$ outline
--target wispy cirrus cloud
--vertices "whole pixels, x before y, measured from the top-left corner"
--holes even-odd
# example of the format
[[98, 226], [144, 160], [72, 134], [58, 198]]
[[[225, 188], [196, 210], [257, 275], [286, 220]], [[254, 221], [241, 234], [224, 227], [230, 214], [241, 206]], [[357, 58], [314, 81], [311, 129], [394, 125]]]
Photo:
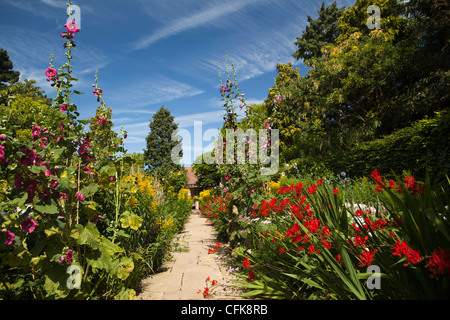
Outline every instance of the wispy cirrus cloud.
[[116, 110], [112, 109], [116, 114], [132, 112], [136, 113], [140, 112], [144, 114], [148, 113], [146, 107], [153, 105], [171, 101], [182, 98], [190, 97], [202, 94], [204, 91], [179, 81], [162, 76], [158, 76], [151, 79], [139, 79], [130, 84], [123, 85], [115, 91], [110, 94], [110, 99], [119, 108]]
[[165, 25], [161, 28], [141, 38], [133, 45], [133, 49], [137, 50], [146, 48], [158, 41], [180, 33], [187, 30], [191, 29], [210, 23], [216, 23], [219, 18], [240, 10], [248, 6], [249, 5], [257, 2], [257, 0], [237, 0], [235, 1], [227, 1], [213, 2], [213, 5], [209, 5], [194, 12], [188, 15], [180, 17]]

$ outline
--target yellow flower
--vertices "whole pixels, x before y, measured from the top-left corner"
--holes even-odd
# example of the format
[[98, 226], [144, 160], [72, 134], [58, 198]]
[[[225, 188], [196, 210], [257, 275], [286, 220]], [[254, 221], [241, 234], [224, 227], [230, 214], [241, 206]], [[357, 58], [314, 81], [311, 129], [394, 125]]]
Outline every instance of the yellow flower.
[[163, 231], [164, 229], [172, 227], [174, 223], [173, 220], [172, 216], [171, 218], [170, 216], [169, 220], [166, 220], [163, 225], [162, 227]]
[[272, 190], [276, 190], [280, 188], [280, 182], [278, 182], [270, 181], [269, 185], [269, 189]]
[[201, 191], [199, 195], [199, 200], [202, 201], [207, 199], [211, 197], [211, 191], [209, 190], [203, 190], [205, 191]]
[[178, 194], [178, 199], [189, 199], [189, 195], [190, 191], [187, 189], [180, 189], [179, 193]]

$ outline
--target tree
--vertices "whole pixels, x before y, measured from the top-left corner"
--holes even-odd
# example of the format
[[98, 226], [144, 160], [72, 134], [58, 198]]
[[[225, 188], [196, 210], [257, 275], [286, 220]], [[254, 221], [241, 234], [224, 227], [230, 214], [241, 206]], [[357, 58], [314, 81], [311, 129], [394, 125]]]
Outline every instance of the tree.
[[19, 80], [20, 74], [18, 71], [13, 71], [13, 64], [6, 50], [2, 49], [0, 49], [0, 90], [4, 90], [8, 87], [7, 83], [13, 84], [17, 82]]
[[[172, 141], [172, 135], [177, 133], [178, 124], [174, 122], [174, 118], [168, 109], [163, 106], [153, 115], [153, 117], [149, 124], [150, 132], [146, 138], [146, 143], [147, 147], [144, 151], [144, 165], [151, 171], [159, 176], [167, 175], [171, 171], [177, 171], [181, 170], [181, 164], [172, 162], [172, 151], [179, 147], [180, 141]], [[178, 156], [182, 156], [181, 147]]]
[[338, 20], [344, 11], [344, 7], [338, 9], [336, 2], [327, 7], [322, 3], [321, 9], [318, 11], [319, 17], [315, 19], [308, 15], [308, 20], [309, 24], [303, 32], [301, 37], [297, 37], [295, 44], [299, 48], [292, 56], [298, 60], [302, 59], [306, 61], [314, 57], [318, 57], [322, 56], [321, 49], [326, 45], [333, 44], [338, 36], [339, 32]]
[[[221, 177], [217, 163], [209, 164], [204, 163], [201, 161], [197, 161], [192, 164], [198, 179], [198, 185], [205, 189], [213, 187], [219, 185], [220, 181], [221, 181]], [[200, 160], [204, 157], [202, 155], [198, 157]]]

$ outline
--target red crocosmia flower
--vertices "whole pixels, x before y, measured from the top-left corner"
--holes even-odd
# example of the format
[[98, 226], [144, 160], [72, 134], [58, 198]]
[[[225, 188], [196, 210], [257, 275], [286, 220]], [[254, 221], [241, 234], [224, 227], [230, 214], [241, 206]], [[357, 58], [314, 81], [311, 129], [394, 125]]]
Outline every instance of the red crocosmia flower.
[[244, 259], [243, 264], [243, 268], [247, 268], [251, 269], [252, 267], [250, 264], [249, 258], [248, 257]]
[[393, 246], [393, 251], [394, 249], [393, 255], [398, 256], [401, 258], [407, 256], [406, 265], [412, 264], [416, 264], [422, 260], [422, 259], [419, 252], [414, 250], [407, 245], [404, 241], [400, 242], [398, 239], [395, 244]]
[[251, 282], [255, 280], [256, 278], [256, 274], [251, 270], [249, 270], [249, 273], [247, 278], [246, 281]]
[[374, 260], [373, 256], [377, 253], [377, 251], [373, 251], [373, 252], [369, 250], [365, 250], [359, 255], [360, 261], [359, 266], [369, 266], [371, 265], [373, 260]]
[[316, 189], [317, 187], [314, 183], [311, 187], [307, 187], [308, 191], [308, 193], [312, 194], [316, 192]]
[[285, 252], [285, 250], [282, 246], [282, 248], [280, 248], [279, 253], [281, 254]]
[[26, 219], [22, 221], [21, 225], [21, 229], [22, 231], [27, 233], [31, 233], [34, 231], [37, 224], [32, 218], [26, 218]]
[[431, 274], [430, 277], [438, 279], [438, 275], [445, 275], [445, 273], [450, 280], [450, 251], [448, 248], [445, 252], [441, 247], [438, 247], [437, 249], [433, 251], [432, 256], [427, 264], [429, 270]]

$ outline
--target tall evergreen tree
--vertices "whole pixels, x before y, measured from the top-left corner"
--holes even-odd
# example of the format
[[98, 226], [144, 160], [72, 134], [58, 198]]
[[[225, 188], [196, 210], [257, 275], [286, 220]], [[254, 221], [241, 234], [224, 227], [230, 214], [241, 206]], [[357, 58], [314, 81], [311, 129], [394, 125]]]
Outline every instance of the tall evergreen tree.
[[7, 83], [16, 83], [19, 79], [20, 73], [17, 71], [13, 71], [13, 64], [6, 50], [2, 49], [0, 49], [0, 90], [4, 90], [8, 87]]
[[292, 56], [298, 60], [302, 59], [306, 61], [314, 57], [322, 57], [321, 48], [326, 45], [329, 45], [334, 43], [339, 34], [339, 27], [338, 20], [344, 11], [344, 7], [338, 9], [336, 2], [327, 7], [323, 4], [318, 12], [319, 16], [316, 20], [308, 15], [308, 20], [309, 24], [303, 32], [301, 37], [297, 37], [297, 41], [294, 43], [297, 45], [298, 49]]
[[[150, 132], [146, 138], [147, 147], [144, 151], [144, 164], [147, 168], [160, 176], [164, 176], [171, 171], [177, 171], [181, 170], [181, 166], [173, 161], [172, 162], [171, 154], [173, 149], [181, 142], [172, 140], [172, 134], [177, 132], [178, 124], [174, 122], [174, 118], [168, 109], [163, 106], [153, 115], [153, 117], [149, 124]], [[182, 151], [180, 151], [179, 156], [182, 157]]]

